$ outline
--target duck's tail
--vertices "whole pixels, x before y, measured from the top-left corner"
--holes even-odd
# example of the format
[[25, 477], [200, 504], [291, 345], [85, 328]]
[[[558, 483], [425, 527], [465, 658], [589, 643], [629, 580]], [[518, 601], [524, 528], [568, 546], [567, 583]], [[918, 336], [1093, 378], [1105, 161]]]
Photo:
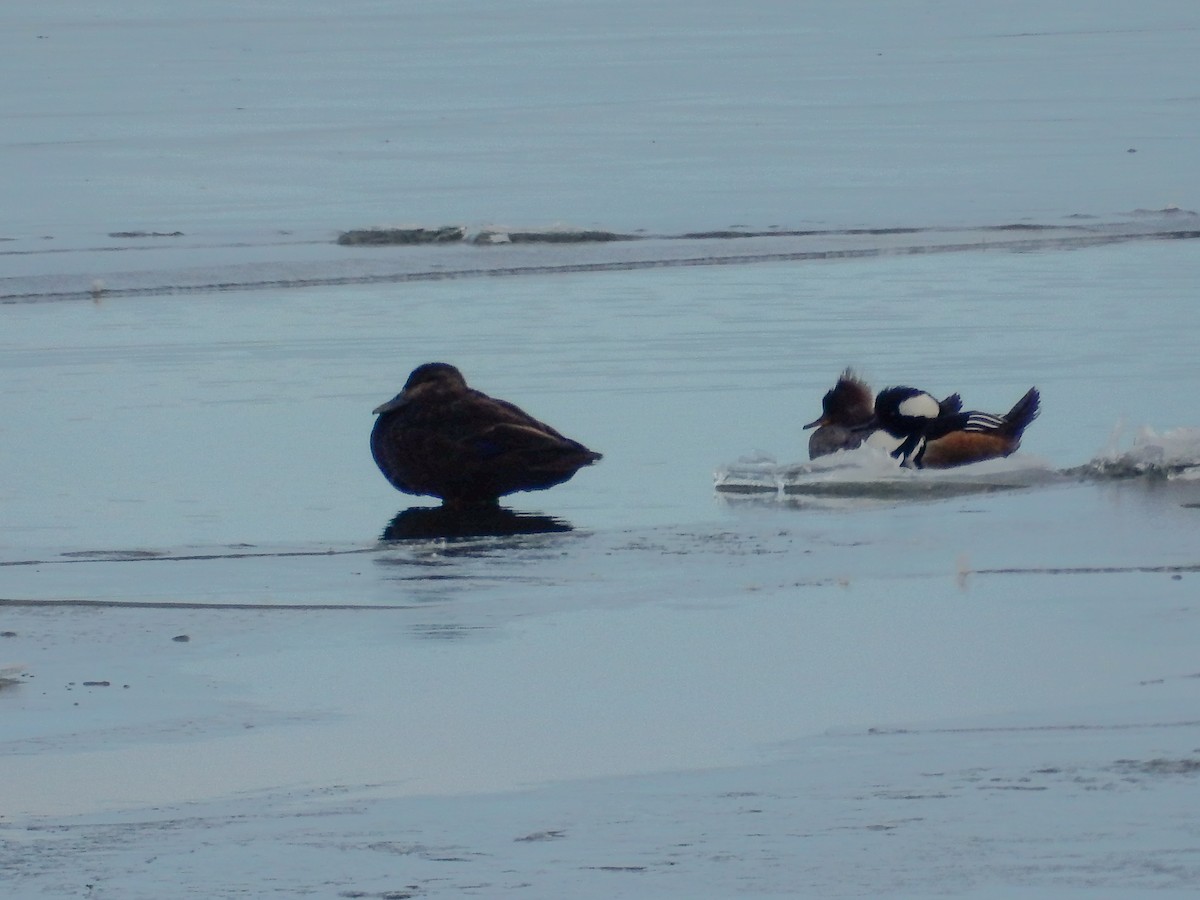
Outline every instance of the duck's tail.
[[1015, 439], [1019, 440], [1024, 430], [1040, 414], [1040, 393], [1036, 387], [1031, 387], [1027, 393], [1017, 401], [1010, 411], [1004, 417], [1004, 429]]
[[986, 433], [1004, 437], [1013, 442], [1014, 449], [1026, 427], [1036, 418], [1040, 410], [1040, 395], [1035, 386], [1029, 390], [1013, 407], [1006, 415], [1000, 415], [975, 411], [961, 414], [961, 418], [965, 420], [962, 429], [968, 431]]

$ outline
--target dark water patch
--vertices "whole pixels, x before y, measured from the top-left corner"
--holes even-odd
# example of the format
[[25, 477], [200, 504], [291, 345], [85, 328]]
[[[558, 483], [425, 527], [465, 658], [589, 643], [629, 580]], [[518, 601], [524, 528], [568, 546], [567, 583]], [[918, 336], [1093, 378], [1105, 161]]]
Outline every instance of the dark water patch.
[[[391, 582], [406, 582], [416, 584], [434, 586], [442, 586], [448, 584], [471, 584], [483, 581], [491, 581], [496, 580], [486, 576], [480, 576], [469, 573], [431, 573], [426, 570], [412, 574], [387, 575], [387, 580]], [[382, 559], [377, 561], [379, 565], [386, 567], [406, 568], [414, 564], [407, 560], [390, 560]], [[464, 554], [459, 558], [471, 558], [471, 554]], [[448, 566], [450, 561], [446, 561], [439, 564]], [[486, 555], [481, 553], [475, 555], [481, 558]]]
[[1200, 213], [1194, 211], [1172, 206], [1155, 210], [1151, 209], [1138, 208], [1131, 211], [1130, 215], [1137, 217], [1161, 217], [1172, 218], [1193, 219], [1200, 218]]
[[466, 625], [459, 623], [424, 623], [410, 626], [409, 631], [412, 635], [422, 640], [444, 642], [459, 641], [492, 631], [491, 627], [480, 625]]
[[1115, 761], [1112, 769], [1123, 774], [1132, 775], [1157, 776], [1192, 775], [1200, 774], [1200, 758], [1189, 758], [1177, 759], [1158, 758], [1149, 760], [1122, 759]]
[[109, 232], [108, 236], [112, 238], [125, 239], [158, 238], [172, 238], [185, 236], [181, 231], [166, 232], [144, 231], [117, 231], [115, 232]]
[[1108, 574], [1176, 574], [1200, 572], [1200, 562], [1191, 564], [1110, 566], [1046, 567], [1016, 567], [977, 569], [972, 569], [966, 574], [973, 575], [1085, 575]]
[[850, 229], [828, 232], [832, 234], [863, 235], [894, 235], [911, 234], [935, 231], [939, 229], [934, 229], [910, 227], [889, 227], [887, 228], [872, 228]]
[[466, 234], [465, 229], [459, 226], [443, 226], [434, 228], [377, 228], [355, 229], [341, 233], [336, 240], [337, 244], [347, 246], [364, 246], [438, 244], [461, 242]]
[[515, 838], [513, 842], [528, 842], [528, 843], [558, 840], [566, 837], [566, 831], [561, 829], [555, 829], [551, 830], [539, 831]]
[[778, 230], [760, 231], [738, 230], [716, 230], [712, 231], [690, 232], [678, 236], [679, 239], [692, 240], [730, 240], [742, 238], [777, 237], [790, 237], [809, 236], [832, 233], [827, 231], [817, 230]]
[[643, 240], [642, 236], [602, 230], [559, 230], [537, 231], [504, 231], [484, 230], [473, 239], [476, 244], [565, 244], [600, 243]]
[[86, 551], [76, 551], [64, 552], [59, 555], [68, 559], [102, 560], [125, 561], [155, 558], [163, 555], [160, 551], [140, 550], [88, 550]]
[[770, 238], [793, 237], [834, 236], [882, 236], [927, 233], [937, 233], [945, 229], [918, 227], [897, 227], [830, 229], [783, 229], [774, 227], [768, 230], [752, 230], [737, 228], [683, 233], [679, 235], [664, 235], [666, 239], [683, 240], [732, 240], [742, 238]]
[[[985, 226], [980, 230], [991, 231], [1028, 231], [1033, 232], [1059, 229], [1064, 226], [1043, 224], [1027, 223], [1013, 223], [991, 226]], [[1083, 226], [1071, 226], [1082, 231]]]
[[[470, 238], [471, 243], [482, 245], [525, 244], [579, 244], [642, 240], [643, 236], [600, 229], [576, 229], [560, 228], [541, 230], [528, 229], [518, 230], [489, 228], [480, 231]], [[431, 228], [420, 227], [404, 228], [375, 228], [355, 229], [341, 233], [336, 240], [336, 244], [348, 246], [414, 245], [459, 243], [468, 239], [468, 230], [460, 226], [444, 226]]]

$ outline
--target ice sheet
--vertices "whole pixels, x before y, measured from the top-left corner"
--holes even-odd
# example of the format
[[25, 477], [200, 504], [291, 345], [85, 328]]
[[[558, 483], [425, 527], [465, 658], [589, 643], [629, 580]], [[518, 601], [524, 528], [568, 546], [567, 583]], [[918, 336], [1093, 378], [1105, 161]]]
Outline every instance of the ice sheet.
[[[5, 890], [22, 897], [468, 896], [1167, 897], [1195, 891], [1196, 633], [1196, 316], [1196, 7], [1192, 3], [808, 4], [480, 3], [96, 4], [67, 0], [0, 6], [0, 54], [11, 88], [0, 99], [0, 675], [0, 814]], [[365, 446], [373, 409], [419, 362], [439, 358], [606, 454], [603, 463], [556, 490], [513, 501], [574, 527], [554, 534], [383, 545], [378, 539], [406, 501], [375, 472]], [[909, 383], [999, 410], [1036, 383], [1046, 406], [1005, 476], [1017, 490], [838, 504], [719, 496], [712, 475], [747, 457], [803, 468], [805, 423], [840, 370], [853, 363], [876, 384]], [[606, 229], [641, 240], [590, 245], [338, 247], [339, 232], [376, 225], [478, 229]]]

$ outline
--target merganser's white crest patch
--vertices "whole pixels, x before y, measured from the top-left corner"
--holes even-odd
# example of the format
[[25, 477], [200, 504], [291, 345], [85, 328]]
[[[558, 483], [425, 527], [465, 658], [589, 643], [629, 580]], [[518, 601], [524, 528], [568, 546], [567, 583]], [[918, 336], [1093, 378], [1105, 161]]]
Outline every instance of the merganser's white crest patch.
[[927, 393], [921, 393], [907, 399], [899, 404], [898, 410], [901, 415], [912, 417], [937, 418], [940, 413], [940, 406], [937, 400]]

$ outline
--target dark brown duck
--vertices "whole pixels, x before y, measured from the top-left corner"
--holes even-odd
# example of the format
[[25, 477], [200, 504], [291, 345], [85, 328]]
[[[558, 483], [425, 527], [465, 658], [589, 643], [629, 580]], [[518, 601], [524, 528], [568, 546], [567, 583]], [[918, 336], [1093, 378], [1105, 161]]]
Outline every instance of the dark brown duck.
[[518, 491], [544, 490], [569, 480], [579, 469], [600, 460], [601, 455], [566, 437], [514, 405], [470, 388], [457, 368], [445, 363], [426, 363], [413, 370], [399, 395], [373, 410], [378, 417], [371, 434], [371, 451], [377, 465], [393, 487], [405, 493], [439, 497], [450, 508], [495, 505], [500, 497]]

